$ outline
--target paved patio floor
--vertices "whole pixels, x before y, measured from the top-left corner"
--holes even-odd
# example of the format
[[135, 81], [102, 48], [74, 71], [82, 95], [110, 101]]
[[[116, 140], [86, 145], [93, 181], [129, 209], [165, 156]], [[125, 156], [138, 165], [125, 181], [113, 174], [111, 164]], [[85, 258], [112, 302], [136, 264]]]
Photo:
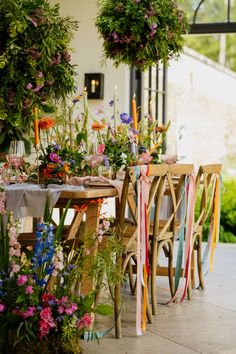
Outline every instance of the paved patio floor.
[[[119, 340], [114, 338], [114, 330], [105, 337], [100, 340], [99, 345], [95, 342], [83, 343], [84, 354], [167, 354], [192, 354], [196, 353], [207, 354], [236, 354], [236, 245], [222, 244], [217, 247], [214, 262], [214, 268], [213, 273], [209, 273], [205, 279], [206, 291], [193, 290], [192, 301], [186, 300], [183, 304], [162, 305], [169, 297], [168, 283], [166, 277], [158, 278], [158, 297], [160, 303], [158, 307], [158, 314], [154, 319], [154, 324], [147, 324], [147, 330], [141, 337], [137, 337], [135, 333], [135, 298], [127, 292], [125, 296], [125, 304], [122, 316], [123, 338]], [[107, 319], [103, 324], [107, 329], [112, 323], [112, 319]]]

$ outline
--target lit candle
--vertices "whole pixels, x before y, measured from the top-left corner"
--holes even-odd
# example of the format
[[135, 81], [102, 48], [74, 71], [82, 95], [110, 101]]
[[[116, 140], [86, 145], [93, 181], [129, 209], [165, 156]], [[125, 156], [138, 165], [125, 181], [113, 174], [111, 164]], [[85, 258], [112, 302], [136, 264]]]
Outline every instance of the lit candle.
[[35, 107], [34, 110], [34, 117], [35, 115], [34, 124], [34, 131], [35, 145], [36, 149], [39, 145], [39, 134], [38, 119], [38, 108]]
[[114, 94], [114, 128], [116, 132], [117, 122], [117, 85], [115, 85]]
[[136, 130], [138, 130], [138, 126], [137, 113], [137, 109], [136, 104], [135, 93], [132, 100], [132, 110], [133, 124], [133, 128]]

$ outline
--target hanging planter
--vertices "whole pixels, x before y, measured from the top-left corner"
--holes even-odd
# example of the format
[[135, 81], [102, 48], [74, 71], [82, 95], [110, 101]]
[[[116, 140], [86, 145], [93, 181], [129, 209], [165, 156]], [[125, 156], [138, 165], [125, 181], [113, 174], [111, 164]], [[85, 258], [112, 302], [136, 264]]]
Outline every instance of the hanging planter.
[[51, 6], [47, 0], [1, 0], [0, 5], [0, 120], [0, 148], [6, 146], [9, 140], [21, 139], [23, 134], [29, 131], [32, 115], [33, 108], [37, 107], [46, 109], [51, 103], [64, 98], [70, 93], [74, 91], [74, 82], [76, 74], [75, 68], [70, 62], [70, 50], [69, 45], [72, 37], [75, 31], [78, 27], [78, 22], [68, 17], [60, 17], [59, 5]]
[[169, 59], [175, 58], [179, 57], [184, 45], [183, 34], [187, 34], [188, 26], [186, 15], [177, 6], [175, 0], [99, 0], [99, 13], [96, 19], [96, 25], [100, 34], [104, 41], [103, 45], [105, 57], [113, 60], [116, 67], [122, 63], [131, 66], [136, 66], [142, 71], [153, 65], [159, 62], [167, 63]]

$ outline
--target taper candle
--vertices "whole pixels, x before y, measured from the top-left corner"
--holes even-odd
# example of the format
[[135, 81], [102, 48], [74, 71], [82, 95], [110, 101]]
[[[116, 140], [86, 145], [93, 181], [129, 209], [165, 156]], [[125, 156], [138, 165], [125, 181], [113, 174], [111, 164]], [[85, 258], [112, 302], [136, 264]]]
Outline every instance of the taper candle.
[[40, 142], [39, 139], [39, 133], [38, 118], [38, 108], [35, 107], [34, 110], [34, 117], [35, 115], [34, 122], [34, 133], [35, 143], [35, 147], [38, 147]]
[[133, 124], [133, 128], [138, 131], [138, 126], [137, 113], [137, 109], [136, 104], [135, 93], [132, 100], [132, 110]]

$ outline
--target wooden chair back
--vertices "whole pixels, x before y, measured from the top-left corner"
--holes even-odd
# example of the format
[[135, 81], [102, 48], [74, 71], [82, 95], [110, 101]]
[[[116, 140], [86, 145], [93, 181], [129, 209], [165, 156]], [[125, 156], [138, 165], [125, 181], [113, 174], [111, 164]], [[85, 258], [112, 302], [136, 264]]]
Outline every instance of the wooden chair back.
[[[131, 223], [136, 227], [138, 222], [137, 217], [138, 207], [137, 203], [138, 199], [137, 191], [137, 183], [140, 177], [140, 173], [139, 166], [135, 166], [127, 168], [123, 185], [121, 200], [118, 211], [118, 223], [122, 231], [125, 226], [127, 220], [126, 215], [128, 214]], [[147, 207], [148, 220], [150, 220], [151, 213], [153, 213], [152, 209], [154, 202], [156, 206], [155, 211], [156, 216], [160, 210], [161, 200], [161, 196], [163, 192], [164, 181], [168, 168], [167, 164], [162, 164], [158, 165], [148, 165], [148, 176], [150, 183], [149, 199]]]
[[[188, 176], [194, 173], [194, 164], [173, 164], [168, 166], [168, 170], [167, 172], [166, 179], [165, 194], [169, 196], [170, 214], [166, 220], [161, 220], [161, 229], [158, 233], [158, 228], [154, 229], [154, 236], [159, 240], [165, 238], [165, 232], [171, 232], [175, 235], [182, 224], [176, 222], [181, 217], [181, 208], [183, 203], [186, 196], [186, 185]], [[185, 215], [183, 218], [182, 222], [185, 222]]]
[[203, 226], [207, 218], [211, 215], [213, 208], [212, 208], [214, 201], [215, 186], [217, 177], [221, 174], [222, 166], [221, 164], [210, 164], [208, 165], [203, 165], [199, 167], [196, 179], [196, 187], [198, 198], [200, 198], [200, 202], [199, 207], [195, 206], [195, 220], [194, 229], [198, 228], [199, 226]]

